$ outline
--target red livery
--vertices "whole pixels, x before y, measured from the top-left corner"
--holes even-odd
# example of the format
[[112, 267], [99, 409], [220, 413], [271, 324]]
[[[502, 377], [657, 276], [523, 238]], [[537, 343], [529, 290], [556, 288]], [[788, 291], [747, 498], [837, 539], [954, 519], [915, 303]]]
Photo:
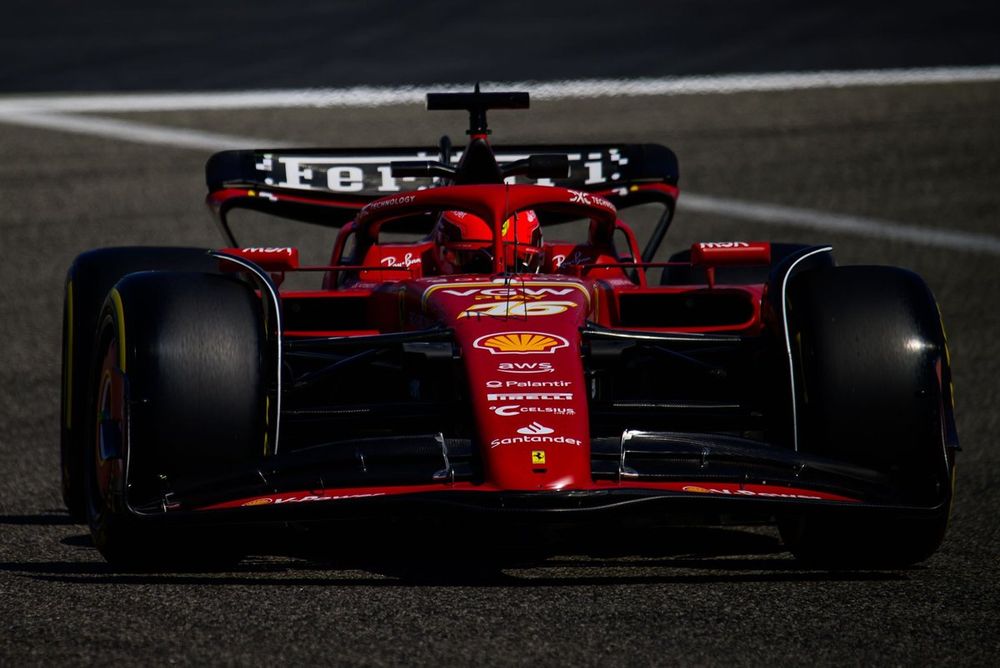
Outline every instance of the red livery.
[[[170, 566], [210, 552], [205, 536], [253, 536], [256, 526], [281, 525], [329, 531], [340, 523], [396, 518], [445, 522], [602, 523], [647, 529], [678, 522], [772, 522], [801, 560], [845, 566], [904, 565], [924, 559], [938, 547], [947, 522], [957, 441], [947, 345], [933, 297], [920, 277], [897, 267], [836, 267], [830, 246], [711, 240], [658, 258], [679, 197], [677, 157], [655, 144], [495, 146], [489, 142], [488, 109], [527, 107], [526, 93], [473, 94], [429, 94], [428, 108], [470, 111], [469, 145], [457, 151], [445, 137], [437, 148], [228, 150], [207, 163], [208, 202], [228, 243], [225, 249], [112, 247], [81, 254], [70, 269], [66, 289], [62, 439], [63, 492], [71, 513], [88, 521], [103, 556], [120, 567]], [[312, 231], [338, 230], [329, 256], [274, 217], [304, 221]], [[257, 234], [252, 240], [237, 239], [242, 220]], [[627, 224], [619, 211], [638, 212]]]

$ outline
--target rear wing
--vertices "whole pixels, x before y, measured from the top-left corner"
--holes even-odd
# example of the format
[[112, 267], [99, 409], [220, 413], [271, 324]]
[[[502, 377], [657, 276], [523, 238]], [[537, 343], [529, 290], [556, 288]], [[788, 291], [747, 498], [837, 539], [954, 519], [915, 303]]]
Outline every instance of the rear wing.
[[[445, 156], [439, 146], [375, 149], [267, 149], [223, 151], [212, 156], [205, 167], [209, 193], [207, 202], [216, 215], [225, 236], [232, 246], [238, 245], [226, 219], [227, 212], [234, 208], [252, 209], [277, 216], [337, 228], [352, 220], [360, 209], [372, 200], [401, 192], [420, 190], [447, 184], [441, 177], [393, 175], [392, 163], [430, 161], [458, 164], [462, 150], [449, 151]], [[569, 165], [568, 177], [532, 181], [523, 177], [510, 177], [510, 182], [552, 185], [599, 194], [608, 199], [619, 209], [650, 202], [660, 202], [667, 208], [646, 250], [658, 246], [672, 217], [679, 176], [677, 157], [669, 148], [655, 144], [575, 144], [567, 145], [493, 146], [496, 161], [502, 166], [535, 155], [566, 155]]]

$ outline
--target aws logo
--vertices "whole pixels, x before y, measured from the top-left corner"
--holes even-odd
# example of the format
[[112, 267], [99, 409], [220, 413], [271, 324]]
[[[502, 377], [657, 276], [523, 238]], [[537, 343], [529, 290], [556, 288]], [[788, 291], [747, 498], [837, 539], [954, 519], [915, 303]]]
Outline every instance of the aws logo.
[[548, 362], [503, 362], [498, 365], [498, 371], [503, 373], [518, 374], [527, 374], [550, 373], [555, 370], [553, 364]]

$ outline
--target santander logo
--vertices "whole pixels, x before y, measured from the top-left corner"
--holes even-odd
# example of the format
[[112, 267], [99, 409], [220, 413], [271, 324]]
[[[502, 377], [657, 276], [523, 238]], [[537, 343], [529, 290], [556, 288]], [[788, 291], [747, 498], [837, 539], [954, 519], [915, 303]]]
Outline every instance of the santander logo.
[[536, 421], [524, 427], [517, 429], [517, 433], [524, 435], [546, 435], [554, 433], [554, 429], [549, 428]]

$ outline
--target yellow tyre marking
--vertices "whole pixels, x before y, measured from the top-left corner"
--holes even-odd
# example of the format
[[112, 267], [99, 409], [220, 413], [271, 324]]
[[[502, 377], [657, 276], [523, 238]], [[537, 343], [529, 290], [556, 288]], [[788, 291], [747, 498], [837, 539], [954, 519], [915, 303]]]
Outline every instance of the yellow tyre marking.
[[122, 372], [126, 372], [126, 359], [125, 328], [124, 315], [122, 301], [120, 294], [117, 289], [111, 289], [110, 297], [115, 307], [118, 331], [119, 367]]

